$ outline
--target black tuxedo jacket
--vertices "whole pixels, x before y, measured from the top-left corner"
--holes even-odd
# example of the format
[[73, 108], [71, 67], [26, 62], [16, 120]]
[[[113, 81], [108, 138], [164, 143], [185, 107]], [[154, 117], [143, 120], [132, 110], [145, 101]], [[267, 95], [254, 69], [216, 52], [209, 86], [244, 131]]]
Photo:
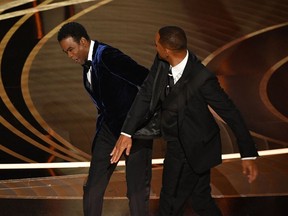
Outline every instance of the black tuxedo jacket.
[[[258, 155], [255, 145], [238, 110], [220, 86], [217, 77], [202, 64], [193, 53], [189, 52], [189, 56], [188, 61], [182, 76], [173, 88], [172, 91], [164, 101], [166, 107], [170, 106], [177, 109], [178, 117], [178, 128], [179, 140], [183, 147], [188, 162], [195, 171], [201, 173], [220, 163], [221, 163], [221, 145], [219, 128], [208, 106], [210, 106], [232, 129], [237, 139], [241, 157], [253, 157]], [[162, 93], [165, 88], [166, 79], [169, 67], [168, 63], [156, 57], [150, 73], [141, 88], [128, 114], [125, 122], [123, 126], [122, 131], [132, 135], [141, 124], [146, 113], [154, 110], [158, 104]]]
[[139, 89], [149, 72], [148, 69], [138, 64], [128, 56], [121, 52], [121, 51], [106, 44], [95, 41], [92, 58], [91, 87], [89, 84], [85, 70], [83, 70], [83, 79], [85, 87], [95, 104], [98, 110], [97, 127], [97, 132], [101, 127], [102, 123], [105, 122], [113, 134], [118, 138], [123, 123], [134, 99]]

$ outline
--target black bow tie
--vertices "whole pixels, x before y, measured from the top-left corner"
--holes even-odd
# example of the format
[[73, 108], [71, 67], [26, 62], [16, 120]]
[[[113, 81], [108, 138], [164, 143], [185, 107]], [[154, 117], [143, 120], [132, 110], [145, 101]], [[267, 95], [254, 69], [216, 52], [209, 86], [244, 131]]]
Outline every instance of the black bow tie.
[[90, 68], [92, 64], [92, 61], [88, 60], [81, 66], [85, 67], [83, 68], [86, 69], [87, 73]]

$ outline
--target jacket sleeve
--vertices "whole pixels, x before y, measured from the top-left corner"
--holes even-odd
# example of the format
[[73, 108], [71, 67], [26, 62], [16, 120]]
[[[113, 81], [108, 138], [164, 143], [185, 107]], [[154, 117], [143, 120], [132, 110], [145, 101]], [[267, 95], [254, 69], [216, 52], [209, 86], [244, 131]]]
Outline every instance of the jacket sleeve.
[[149, 70], [143, 66], [138, 64], [137, 62], [117, 49], [112, 47], [109, 47], [104, 50], [102, 54], [101, 61], [102, 66], [106, 68], [109, 72], [122, 79], [136, 86], [140, 87], [147, 76], [149, 72]]
[[213, 74], [204, 82], [200, 89], [200, 92], [207, 104], [225, 121], [232, 130], [237, 140], [238, 145], [241, 157], [247, 157], [258, 156], [258, 154], [253, 140], [247, 128], [243, 118], [241, 114], [230, 98], [228, 96], [221, 87], [216, 76]]
[[153, 86], [157, 69], [157, 58], [155, 58], [155, 60], [151, 68], [151, 70], [146, 79], [142, 85], [128, 113], [125, 121], [122, 127], [122, 132], [132, 135], [138, 130], [147, 119], [145, 119], [150, 111], [150, 104], [152, 96]]

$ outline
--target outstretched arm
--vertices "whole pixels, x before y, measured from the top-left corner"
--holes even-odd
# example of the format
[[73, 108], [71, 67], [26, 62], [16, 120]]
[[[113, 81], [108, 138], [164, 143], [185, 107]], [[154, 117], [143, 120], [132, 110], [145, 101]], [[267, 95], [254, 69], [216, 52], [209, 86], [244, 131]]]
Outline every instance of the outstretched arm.
[[132, 145], [132, 138], [125, 135], [120, 135], [113, 150], [110, 155], [112, 157], [110, 161], [112, 162], [110, 163], [117, 163], [119, 160], [125, 149], [126, 149], [126, 152], [125, 152], [127, 156], [131, 153], [130, 152]]

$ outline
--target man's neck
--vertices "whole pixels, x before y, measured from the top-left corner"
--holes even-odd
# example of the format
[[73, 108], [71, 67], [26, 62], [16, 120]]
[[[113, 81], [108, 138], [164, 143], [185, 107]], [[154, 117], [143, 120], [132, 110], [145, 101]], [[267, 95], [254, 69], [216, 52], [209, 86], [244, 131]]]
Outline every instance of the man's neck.
[[186, 57], [187, 53], [186, 49], [185, 51], [181, 52], [172, 52], [174, 53], [170, 55], [168, 60], [169, 64], [173, 67], [177, 65]]

